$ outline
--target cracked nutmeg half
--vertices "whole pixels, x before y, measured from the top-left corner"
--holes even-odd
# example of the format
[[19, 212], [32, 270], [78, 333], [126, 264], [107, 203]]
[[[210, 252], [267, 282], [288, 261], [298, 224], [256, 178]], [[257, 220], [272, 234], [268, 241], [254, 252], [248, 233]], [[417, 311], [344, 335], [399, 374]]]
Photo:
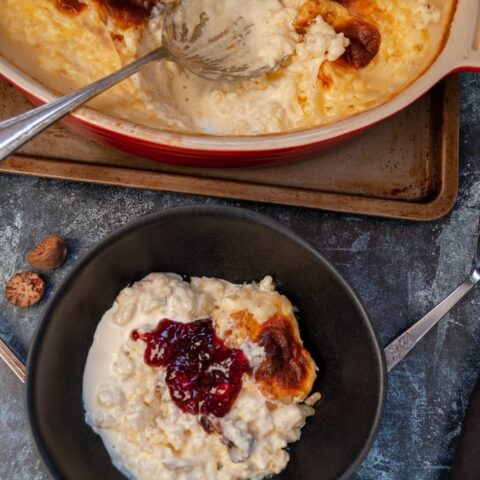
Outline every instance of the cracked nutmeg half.
[[47, 238], [35, 246], [27, 256], [27, 262], [33, 267], [42, 270], [48, 270], [56, 268], [63, 264], [67, 254], [67, 248], [63, 240], [58, 236], [54, 235]]
[[32, 271], [26, 271], [15, 274], [9, 281], [5, 289], [5, 298], [12, 304], [18, 307], [25, 308], [29, 307], [40, 301], [44, 293], [45, 285], [41, 277], [36, 273]]

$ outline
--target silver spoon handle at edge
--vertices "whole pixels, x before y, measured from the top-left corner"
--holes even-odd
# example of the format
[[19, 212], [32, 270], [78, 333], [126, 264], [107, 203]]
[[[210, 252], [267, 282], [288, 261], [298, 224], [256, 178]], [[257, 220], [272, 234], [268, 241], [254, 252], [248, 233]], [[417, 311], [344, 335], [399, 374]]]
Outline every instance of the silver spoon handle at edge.
[[385, 352], [387, 367], [389, 373], [398, 363], [404, 359], [407, 355], [430, 330], [434, 326], [477, 284], [480, 279], [480, 273], [474, 271], [472, 275], [465, 280], [459, 287], [434, 308], [386, 347]]
[[164, 48], [159, 48], [146, 55], [115, 72], [79, 90], [64, 96], [56, 100], [4, 121], [0, 122], [0, 161], [4, 159], [33, 137], [77, 107], [114, 85], [124, 79], [134, 74], [150, 62], [168, 57], [168, 53]]
[[24, 364], [20, 360], [8, 346], [4, 341], [0, 339], [0, 357], [18, 378], [22, 383], [25, 383], [26, 370]]

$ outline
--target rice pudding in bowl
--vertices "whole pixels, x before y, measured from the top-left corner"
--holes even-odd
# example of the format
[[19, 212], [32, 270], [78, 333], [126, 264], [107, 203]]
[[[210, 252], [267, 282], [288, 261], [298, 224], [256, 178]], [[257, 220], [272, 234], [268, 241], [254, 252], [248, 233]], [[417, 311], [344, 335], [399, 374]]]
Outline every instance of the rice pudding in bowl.
[[[197, 132], [216, 135], [254, 135], [301, 130], [338, 121], [385, 103], [417, 79], [432, 63], [442, 47], [456, 2], [450, 0], [257, 0], [258, 15], [282, 26], [282, 32], [272, 44], [290, 54], [279, 70], [253, 80], [226, 84], [198, 79], [171, 62], [159, 62], [100, 96], [90, 104], [95, 108], [113, 116], [156, 128], [179, 132]], [[118, 68], [157, 44], [165, 10], [172, 1], [162, 0], [3, 0], [4, 10], [0, 22], [0, 51], [7, 59], [46, 85], [61, 93], [80, 87]]]
[[267, 276], [259, 283], [236, 285], [220, 279], [192, 277], [189, 282], [174, 274], [153, 273], [121, 291], [111, 308], [107, 311], [98, 325], [84, 371], [83, 396], [87, 422], [101, 437], [116, 467], [129, 478], [178, 480], [209, 479], [260, 479], [283, 470], [289, 459], [287, 445], [298, 440], [308, 417], [314, 414], [313, 406], [321, 394], [310, 392], [316, 376], [316, 365], [302, 344], [292, 305], [287, 298], [276, 291], [271, 278]]

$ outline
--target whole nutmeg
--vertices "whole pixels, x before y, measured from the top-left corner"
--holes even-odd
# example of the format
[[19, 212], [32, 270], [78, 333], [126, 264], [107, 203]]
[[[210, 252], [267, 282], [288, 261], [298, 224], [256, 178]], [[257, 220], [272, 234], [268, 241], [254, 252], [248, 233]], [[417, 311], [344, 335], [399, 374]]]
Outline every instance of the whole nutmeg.
[[27, 262], [33, 267], [42, 270], [48, 270], [56, 268], [64, 263], [67, 253], [67, 248], [63, 240], [58, 236], [54, 235], [47, 238], [35, 246], [27, 256]]
[[36, 272], [30, 271], [25, 271], [16, 274], [9, 280], [6, 286], [4, 294], [6, 299], [13, 305], [23, 308], [29, 307], [37, 303], [43, 297], [45, 286], [44, 282]]

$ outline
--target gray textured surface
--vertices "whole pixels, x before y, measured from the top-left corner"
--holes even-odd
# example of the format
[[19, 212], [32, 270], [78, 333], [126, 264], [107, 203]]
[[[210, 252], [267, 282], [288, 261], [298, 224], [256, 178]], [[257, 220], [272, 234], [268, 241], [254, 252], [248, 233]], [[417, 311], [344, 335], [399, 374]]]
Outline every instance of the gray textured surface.
[[[466, 73], [462, 78], [461, 183], [459, 200], [452, 213], [439, 221], [422, 224], [339, 215], [311, 210], [241, 203], [244, 207], [265, 213], [296, 231], [333, 262], [363, 298], [384, 345], [454, 289], [469, 271], [480, 214], [480, 77]], [[355, 479], [440, 479], [447, 475], [462, 418], [475, 381], [480, 360], [480, 289], [471, 293], [423, 342], [391, 375], [385, 413], [377, 441]], [[0, 286], [14, 273], [25, 268], [24, 255], [36, 241], [55, 232], [66, 239], [71, 253], [65, 266], [47, 277], [48, 297], [80, 256], [106, 234], [140, 215], [170, 206], [197, 203], [214, 203], [241, 204], [198, 197], [105, 187], [4, 175], [0, 181]], [[32, 444], [23, 412], [23, 388], [6, 367], [0, 363], [0, 480], [48, 479]], [[35, 327], [44, 310], [46, 302], [24, 311], [13, 308], [1, 298], [0, 303], [0, 334], [25, 358]]]

